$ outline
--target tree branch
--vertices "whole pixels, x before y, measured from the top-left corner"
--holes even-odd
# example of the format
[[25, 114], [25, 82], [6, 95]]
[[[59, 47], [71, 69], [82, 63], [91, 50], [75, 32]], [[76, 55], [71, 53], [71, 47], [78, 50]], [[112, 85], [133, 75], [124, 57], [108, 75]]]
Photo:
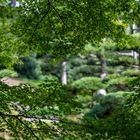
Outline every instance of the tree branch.
[[49, 13], [49, 12], [51, 8], [51, 4], [50, 0], [48, 0], [48, 4], [46, 5], [48, 5], [48, 9], [45, 13], [37, 23], [35, 27], [34, 26], [34, 30], [31, 36], [29, 41], [32, 41], [34, 35], [41, 22], [42, 22]]
[[[35, 134], [32, 129], [33, 128], [31, 128], [18, 117], [24, 117], [26, 116], [18, 115], [5, 114], [1, 112], [0, 111], [0, 116], [4, 119], [6, 123], [10, 125], [9, 122], [6, 121], [3, 116], [8, 117], [14, 117], [16, 119], [27, 128], [28, 128], [28, 129], [34, 137], [38, 140], [40, 139], [35, 135]], [[11, 128], [13, 128], [17, 134], [18, 134], [16, 130], [11, 126]]]

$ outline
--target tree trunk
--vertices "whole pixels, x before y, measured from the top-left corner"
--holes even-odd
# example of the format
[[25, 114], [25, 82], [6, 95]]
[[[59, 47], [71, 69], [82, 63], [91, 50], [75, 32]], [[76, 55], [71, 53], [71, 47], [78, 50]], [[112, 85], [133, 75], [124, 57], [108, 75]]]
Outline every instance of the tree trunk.
[[[105, 77], [107, 73], [106, 69], [107, 65], [104, 54], [98, 53], [96, 55], [100, 62], [101, 66], [101, 76], [100, 74], [101, 78], [103, 78]], [[102, 77], [102, 76], [103, 76], [104, 77]]]
[[[130, 34], [135, 34], [137, 30], [137, 26], [135, 24], [131, 24], [133, 25], [130, 25]], [[134, 60], [138, 60], [138, 56], [136, 51], [132, 50], [131, 52], [133, 56]]]
[[104, 57], [102, 57], [101, 62], [101, 71], [102, 73], [106, 73], [106, 69], [107, 65], [106, 61]]
[[137, 53], [139, 54], [138, 58], [139, 64], [139, 69], [140, 67], [140, 51]]
[[63, 85], [67, 85], [67, 74], [66, 67], [67, 63], [68, 62], [64, 61], [62, 62], [61, 63], [61, 82]]

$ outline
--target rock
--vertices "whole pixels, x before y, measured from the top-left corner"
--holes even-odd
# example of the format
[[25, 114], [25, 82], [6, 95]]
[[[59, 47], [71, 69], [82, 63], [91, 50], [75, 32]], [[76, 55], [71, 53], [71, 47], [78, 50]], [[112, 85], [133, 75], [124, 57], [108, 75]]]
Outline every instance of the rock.
[[97, 95], [103, 95], [103, 96], [107, 94], [106, 90], [104, 89], [100, 89], [97, 91]]

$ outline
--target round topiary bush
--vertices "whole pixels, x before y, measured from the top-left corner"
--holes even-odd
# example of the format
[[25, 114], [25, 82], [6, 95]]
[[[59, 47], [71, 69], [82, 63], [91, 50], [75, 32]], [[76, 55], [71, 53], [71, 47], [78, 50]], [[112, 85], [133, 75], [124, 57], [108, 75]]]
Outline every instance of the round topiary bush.
[[77, 90], [77, 92], [89, 93], [93, 93], [99, 89], [102, 88], [106, 87], [105, 86], [102, 82], [100, 78], [94, 77], [84, 77], [72, 83], [71, 86], [73, 90]]

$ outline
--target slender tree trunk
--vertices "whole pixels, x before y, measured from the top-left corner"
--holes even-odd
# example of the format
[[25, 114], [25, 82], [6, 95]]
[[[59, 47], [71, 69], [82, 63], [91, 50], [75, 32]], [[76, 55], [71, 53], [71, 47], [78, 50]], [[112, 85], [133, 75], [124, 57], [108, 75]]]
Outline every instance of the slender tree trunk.
[[139, 54], [138, 58], [139, 64], [139, 69], [140, 67], [140, 51], [137, 53]]
[[[101, 66], [101, 77], [102, 79], [102, 75], [107, 76], [105, 74], [107, 73], [106, 69], [107, 65], [106, 60], [104, 54], [98, 53], [96, 55], [100, 62]], [[103, 78], [104, 78], [104, 77], [103, 76]]]
[[107, 65], [106, 61], [104, 57], [102, 57], [101, 62], [101, 71], [102, 73], [106, 73], [106, 69]]
[[67, 63], [68, 62], [64, 61], [62, 62], [61, 63], [61, 82], [63, 85], [67, 85], [67, 72], [66, 67]]
[[[135, 24], [131, 24], [133, 25], [130, 25], [130, 34], [135, 34], [137, 29], [137, 26]], [[132, 53], [134, 60], [138, 60], [138, 56], [136, 51], [132, 50]]]

